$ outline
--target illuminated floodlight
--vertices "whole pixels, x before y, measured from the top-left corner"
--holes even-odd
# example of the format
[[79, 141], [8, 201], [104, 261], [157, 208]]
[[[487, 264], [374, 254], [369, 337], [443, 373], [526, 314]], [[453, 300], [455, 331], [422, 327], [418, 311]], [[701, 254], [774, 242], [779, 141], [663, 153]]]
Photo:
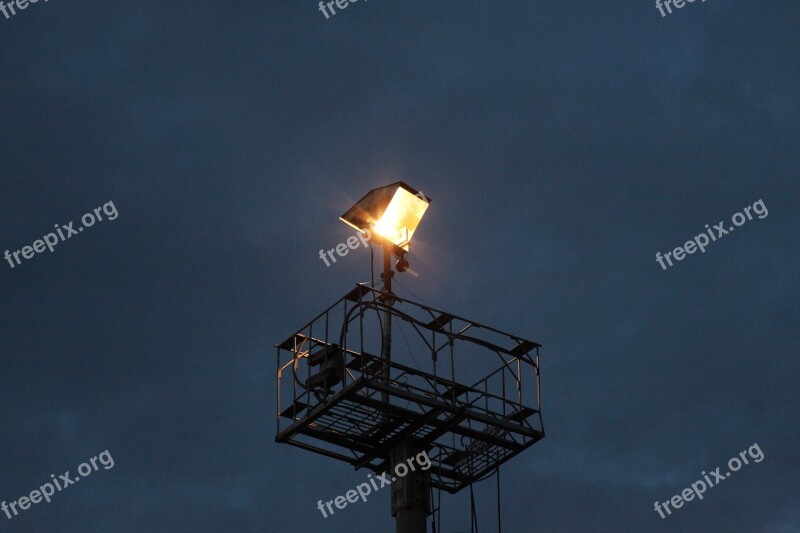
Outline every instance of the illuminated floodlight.
[[340, 219], [359, 231], [370, 231], [370, 239], [389, 249], [395, 255], [402, 258], [409, 250], [410, 241], [430, 202], [422, 193], [402, 182], [398, 182], [370, 191], [344, 214]]

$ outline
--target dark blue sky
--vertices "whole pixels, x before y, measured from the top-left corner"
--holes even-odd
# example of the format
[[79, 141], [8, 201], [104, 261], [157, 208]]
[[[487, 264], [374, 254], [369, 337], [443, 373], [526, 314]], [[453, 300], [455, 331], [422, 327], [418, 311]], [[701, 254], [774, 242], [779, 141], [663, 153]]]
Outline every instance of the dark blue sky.
[[[372, 533], [392, 530], [388, 492], [323, 520], [315, 505], [361, 484], [367, 473], [275, 442], [274, 346], [369, 275], [369, 254], [362, 247], [328, 269], [317, 255], [353, 234], [337, 217], [370, 188], [403, 179], [434, 199], [412, 245], [411, 262], [419, 277], [404, 274], [400, 283], [443, 308], [541, 343], [545, 439], [503, 468], [503, 531], [800, 531], [800, 353], [798, 349], [800, 150], [800, 4], [788, 0], [695, 2], [663, 18], [651, 1], [451, 2], [371, 0], [357, 3], [327, 21], [313, 1], [140, 2], [52, 0], [31, 5], [8, 20], [0, 15], [0, 252], [18, 250], [110, 200], [120, 213], [15, 267], [0, 265], [0, 500], [10, 502], [107, 449], [116, 463], [12, 519], [0, 513], [0, 531], [243, 531]], [[765, 455], [664, 520], [652, 508], [756, 442]], [[655, 261], [656, 252], [665, 253], [761, 198], [769, 216], [755, 219], [665, 271]], [[444, 497], [443, 533], [469, 531], [467, 494]], [[476, 489], [481, 531], [494, 531], [494, 481]]]

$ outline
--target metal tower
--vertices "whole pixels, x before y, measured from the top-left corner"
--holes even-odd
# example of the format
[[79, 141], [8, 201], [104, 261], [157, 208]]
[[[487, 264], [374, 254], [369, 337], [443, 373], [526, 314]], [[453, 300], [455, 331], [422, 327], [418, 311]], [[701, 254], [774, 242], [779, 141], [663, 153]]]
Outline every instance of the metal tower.
[[[399, 533], [426, 533], [426, 516], [431, 512], [430, 491], [438, 488], [453, 494], [492, 473], [496, 468], [544, 437], [539, 380], [539, 344], [399, 296], [392, 291], [391, 255], [399, 256], [398, 271], [406, 270], [407, 238], [413, 230], [406, 233], [406, 249], [374, 234], [372, 240], [382, 245], [384, 252], [382, 289], [361, 283], [277, 346], [277, 442], [285, 443], [379, 473], [392, 472], [422, 450], [429, 456], [432, 465], [426, 472], [418, 469], [392, 479], [392, 509]], [[393, 185], [415, 191], [403, 183]]]

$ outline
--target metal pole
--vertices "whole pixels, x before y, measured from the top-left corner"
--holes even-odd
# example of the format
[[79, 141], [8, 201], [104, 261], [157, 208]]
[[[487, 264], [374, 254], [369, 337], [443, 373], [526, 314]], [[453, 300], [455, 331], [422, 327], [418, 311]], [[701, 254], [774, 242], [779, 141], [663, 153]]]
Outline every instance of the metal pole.
[[396, 533], [427, 533], [427, 517], [429, 508], [430, 480], [429, 472], [420, 470], [416, 455], [420, 451], [411, 441], [406, 441], [396, 449], [390, 452], [390, 463], [392, 467], [392, 513], [396, 521]]
[[[427, 533], [427, 522], [429, 490], [429, 473], [419, 469], [414, 455], [419, 451], [409, 442], [405, 442], [396, 449], [388, 451], [392, 482], [391, 509], [396, 521], [396, 533]], [[386, 385], [390, 387], [392, 320], [391, 308], [394, 302], [392, 296], [392, 252], [387, 248], [383, 248], [383, 271], [381, 275], [384, 293], [388, 293], [383, 303], [389, 308], [383, 313], [382, 359], [383, 365], [382, 377]], [[388, 392], [382, 392], [382, 401], [387, 404], [391, 401]], [[397, 465], [407, 474], [398, 477]]]
[[[390, 384], [391, 343], [392, 331], [392, 320], [391, 309], [384, 310], [383, 322], [382, 350], [381, 357], [383, 362], [382, 377], [386, 385]], [[394, 273], [391, 266], [392, 253], [388, 248], [383, 248], [383, 271], [381, 275], [384, 292], [392, 294], [392, 278]], [[385, 298], [384, 304], [388, 307], [391, 308], [393, 304], [393, 299], [389, 296]], [[387, 392], [382, 392], [382, 399], [384, 403], [389, 403], [389, 396]]]

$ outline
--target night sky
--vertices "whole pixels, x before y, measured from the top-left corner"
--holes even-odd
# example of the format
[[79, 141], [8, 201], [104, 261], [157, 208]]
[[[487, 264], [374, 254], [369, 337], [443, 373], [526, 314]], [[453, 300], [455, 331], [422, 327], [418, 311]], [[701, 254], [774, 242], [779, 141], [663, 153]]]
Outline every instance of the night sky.
[[[370, 253], [361, 247], [327, 268], [318, 255], [354, 234], [338, 217], [368, 190], [402, 179], [434, 199], [413, 240], [409, 259], [417, 275], [397, 274], [403, 286], [438, 307], [542, 343], [542, 399], [546, 438], [501, 468], [503, 532], [600, 531], [800, 531], [800, 368], [798, 206], [800, 199], [800, 3], [789, 0], [697, 0], [663, 17], [651, 0], [526, 2], [360, 0], [327, 19], [313, 2], [49, 0], [0, 18], [0, 252], [13, 254], [0, 265], [0, 501], [12, 502], [107, 450], [115, 462], [9, 519], [0, 510], [0, 531], [187, 532], [213, 531], [374, 533], [393, 531], [388, 490], [325, 519], [315, 506], [363, 483], [367, 472], [275, 441], [275, 345], [370, 275]], [[654, 507], [756, 443], [764, 455], [662, 520]], [[656, 260], [697, 235], [759, 201], [769, 210], [664, 270]], [[469, 491], [443, 497], [441, 533], [469, 532]], [[37, 254], [26, 246], [98, 209], [103, 220]], [[495, 485], [494, 479], [475, 486], [480, 532], [497, 531]]]

